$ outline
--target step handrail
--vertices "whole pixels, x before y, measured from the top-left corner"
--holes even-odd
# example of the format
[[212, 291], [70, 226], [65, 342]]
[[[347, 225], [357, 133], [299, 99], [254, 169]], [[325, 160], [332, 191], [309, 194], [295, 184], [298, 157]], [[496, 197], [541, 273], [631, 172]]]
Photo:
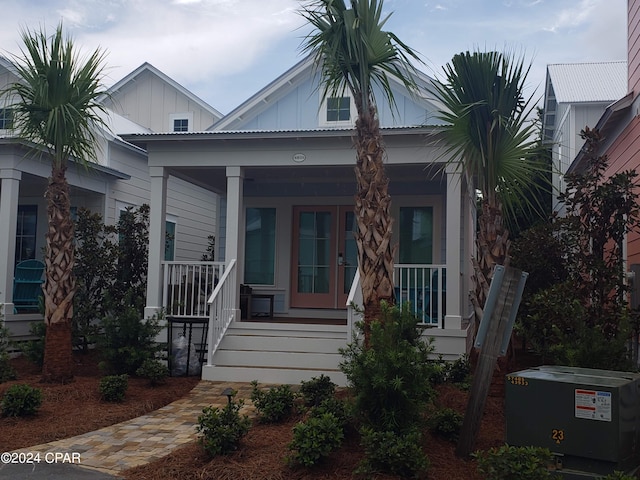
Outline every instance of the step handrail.
[[222, 276], [211, 295], [208, 301], [209, 307], [209, 317], [207, 359], [207, 366], [211, 366], [213, 357], [236, 313], [237, 309], [235, 304], [237, 287], [236, 276], [236, 259], [232, 259], [229, 263]]

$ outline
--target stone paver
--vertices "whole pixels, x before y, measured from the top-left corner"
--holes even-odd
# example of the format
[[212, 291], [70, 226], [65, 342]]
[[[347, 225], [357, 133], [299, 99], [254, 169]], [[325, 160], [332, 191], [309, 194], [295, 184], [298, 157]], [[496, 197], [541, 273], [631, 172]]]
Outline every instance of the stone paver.
[[[39, 454], [42, 460], [46, 455], [52, 460], [51, 454], [69, 454], [68, 462], [56, 462], [54, 466], [61, 465], [67, 466], [74, 460], [80, 460], [72, 464], [98, 471], [108, 476], [94, 478], [107, 478], [129, 468], [152, 462], [168, 454], [176, 448], [197, 438], [196, 426], [198, 417], [205, 406], [215, 406], [222, 407], [229, 401], [221, 393], [229, 387], [237, 391], [235, 399], [244, 399], [245, 403], [242, 412], [254, 416], [254, 409], [249, 399], [252, 387], [247, 383], [213, 382], [201, 381], [187, 396], [148, 414], [137, 418], [78, 436], [18, 450], [16, 452]], [[0, 479], [7, 470], [0, 468]]]

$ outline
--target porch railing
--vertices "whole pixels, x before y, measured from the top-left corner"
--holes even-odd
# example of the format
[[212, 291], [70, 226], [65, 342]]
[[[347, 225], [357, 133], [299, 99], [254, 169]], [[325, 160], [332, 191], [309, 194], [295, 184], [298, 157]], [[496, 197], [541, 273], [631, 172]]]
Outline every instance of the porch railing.
[[163, 306], [167, 315], [175, 317], [186, 318], [209, 317], [209, 307], [208, 300], [226, 269], [224, 262], [182, 261], [164, 261], [163, 266]]
[[210, 297], [208, 300], [209, 310], [209, 319], [207, 347], [207, 365], [211, 367], [214, 354], [223, 338], [237, 311], [236, 300], [237, 287], [236, 276], [236, 261], [234, 258], [228, 265]]
[[[420, 319], [421, 323], [442, 328], [444, 324], [444, 319], [446, 308], [446, 265], [422, 264], [394, 264], [394, 280], [396, 301], [404, 307], [409, 309]], [[363, 305], [359, 273], [358, 269], [354, 278], [347, 302], [347, 341], [351, 340], [353, 326], [360, 316], [358, 311]]]
[[394, 278], [396, 302], [410, 309], [424, 324], [436, 326], [442, 328], [444, 324], [444, 317], [446, 308], [446, 265], [422, 264], [395, 264], [394, 269]]

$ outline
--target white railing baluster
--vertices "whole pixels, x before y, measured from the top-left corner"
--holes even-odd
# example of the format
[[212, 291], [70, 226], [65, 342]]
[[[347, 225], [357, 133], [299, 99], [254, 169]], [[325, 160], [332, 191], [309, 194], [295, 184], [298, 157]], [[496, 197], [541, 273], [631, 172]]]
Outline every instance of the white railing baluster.
[[236, 261], [234, 258], [225, 269], [218, 283], [208, 300], [209, 310], [209, 319], [207, 353], [207, 365], [211, 367], [214, 354], [223, 338], [228, 327], [233, 320], [236, 309], [235, 300], [236, 296], [235, 291], [237, 287], [236, 276]]

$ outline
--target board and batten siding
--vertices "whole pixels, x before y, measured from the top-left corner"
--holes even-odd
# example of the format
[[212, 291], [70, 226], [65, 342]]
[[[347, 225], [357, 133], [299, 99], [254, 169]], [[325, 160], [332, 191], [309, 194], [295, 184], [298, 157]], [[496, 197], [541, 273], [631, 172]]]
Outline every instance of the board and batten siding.
[[[262, 110], [250, 120], [242, 124], [241, 129], [256, 130], [264, 129], [268, 130], [289, 129], [312, 129], [324, 126], [320, 120], [320, 106], [321, 96], [311, 76], [298, 85], [291, 91], [281, 97], [269, 98]], [[393, 89], [396, 102], [397, 111], [392, 112], [379, 89], [375, 88], [376, 99], [378, 99], [380, 124], [384, 127], [397, 126], [425, 125], [434, 121], [434, 113], [423, 106], [418, 105], [415, 100], [409, 98], [399, 90]]]
[[124, 87], [113, 95], [113, 101], [109, 106], [117, 113], [138, 124], [151, 129], [155, 132], [173, 131], [173, 127], [170, 123], [170, 115], [188, 113], [192, 115], [190, 131], [203, 131], [212, 125], [216, 119], [211, 113], [207, 111], [186, 95], [177, 90], [157, 76], [148, 71], [144, 71], [137, 77], [135, 82], [130, 82]]

